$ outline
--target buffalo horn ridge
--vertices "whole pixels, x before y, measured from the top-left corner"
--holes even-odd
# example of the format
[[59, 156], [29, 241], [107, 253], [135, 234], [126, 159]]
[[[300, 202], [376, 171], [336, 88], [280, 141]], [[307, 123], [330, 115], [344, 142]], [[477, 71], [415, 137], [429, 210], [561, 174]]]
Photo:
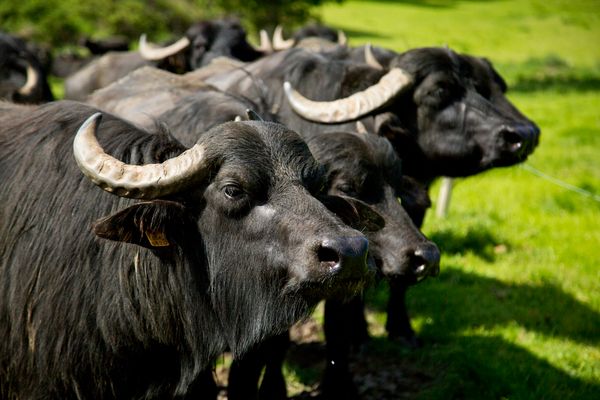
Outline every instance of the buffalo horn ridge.
[[313, 101], [306, 98], [296, 91], [288, 81], [284, 82], [284, 90], [287, 98], [293, 110], [304, 118], [313, 121], [325, 123], [338, 123], [353, 120], [365, 115], [383, 106], [396, 96], [405, 88], [410, 85], [412, 81], [412, 77], [402, 69], [398, 68], [393, 68], [388, 72], [382, 76], [379, 82], [362, 91], [353, 94], [346, 98], [330, 101]]
[[370, 66], [377, 69], [383, 69], [383, 67], [377, 60], [373, 53], [371, 43], [367, 43], [364, 48], [365, 55], [365, 62]]
[[346, 46], [348, 42], [347, 36], [345, 34], [342, 30], [338, 30], [338, 44], [341, 46]]
[[27, 96], [31, 95], [35, 87], [37, 87], [40, 79], [39, 75], [35, 68], [27, 61], [23, 61], [26, 72], [26, 82], [18, 91], [19, 95]]
[[193, 183], [202, 181], [206, 174], [207, 165], [203, 146], [197, 144], [179, 155], [160, 164], [134, 165], [126, 164], [105, 153], [96, 138], [96, 132], [102, 117], [102, 113], [95, 113], [82, 124], [75, 137], [73, 145], [73, 150], [76, 161], [83, 173], [97, 185], [107, 191], [122, 197], [141, 199], [153, 199], [179, 192]]
[[283, 37], [283, 29], [281, 25], [277, 25], [274, 31], [273, 36], [273, 48], [276, 50], [283, 50], [288, 49], [292, 47], [294, 43], [294, 39], [289, 39], [285, 40]]
[[260, 51], [267, 53], [273, 52], [273, 46], [266, 30], [262, 29], [261, 29], [259, 33], [260, 40], [260, 44], [257, 50]]
[[183, 37], [176, 42], [168, 46], [164, 47], [158, 47], [152, 46], [147, 43], [147, 39], [145, 34], [142, 34], [140, 38], [139, 45], [139, 51], [143, 58], [147, 60], [153, 60], [153, 61], [165, 59], [166, 58], [177, 53], [186, 48], [190, 45], [190, 41], [187, 37]]

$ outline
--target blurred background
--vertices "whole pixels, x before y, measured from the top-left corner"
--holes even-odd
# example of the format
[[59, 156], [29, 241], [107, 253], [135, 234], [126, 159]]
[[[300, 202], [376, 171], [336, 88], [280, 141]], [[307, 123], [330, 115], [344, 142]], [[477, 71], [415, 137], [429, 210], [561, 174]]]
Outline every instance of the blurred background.
[[[429, 212], [423, 230], [442, 249], [442, 274], [409, 290], [408, 304], [417, 333], [425, 345], [413, 350], [385, 339], [384, 326], [387, 286], [380, 285], [367, 292], [372, 341], [353, 365], [359, 389], [365, 399], [600, 399], [600, 1], [594, 0], [387, 0], [342, 1], [174, 0], [1, 0], [0, 5], [0, 29], [38, 43], [54, 56], [63, 51], [86, 52], [77, 45], [84, 38], [123, 37], [135, 47], [140, 34], [146, 33], [156, 41], [178, 38], [195, 21], [227, 15], [237, 16], [257, 44], [257, 30], [282, 24], [287, 35], [307, 21], [317, 21], [344, 31], [353, 47], [369, 42], [398, 51], [425, 46], [448, 46], [456, 51], [488, 58], [508, 83], [508, 98], [542, 129], [541, 144], [525, 164], [508, 168], [496, 169], [471, 178], [456, 180], [448, 214], [443, 219]], [[324, 358], [309, 356], [322, 351], [321, 313], [317, 312], [311, 321], [296, 330], [296, 342], [286, 367], [290, 395], [307, 399], [318, 384]], [[223, 358], [216, 369], [223, 384], [228, 360]], [[54, 95], [62, 96], [61, 79], [52, 78]], [[435, 209], [437, 185], [432, 192]]]

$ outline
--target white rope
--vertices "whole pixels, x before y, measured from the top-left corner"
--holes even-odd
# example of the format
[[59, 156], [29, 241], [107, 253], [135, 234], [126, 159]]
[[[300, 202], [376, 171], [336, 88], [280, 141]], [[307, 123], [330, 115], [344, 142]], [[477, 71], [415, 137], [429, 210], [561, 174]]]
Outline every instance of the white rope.
[[525, 164], [521, 164], [521, 167], [527, 171], [537, 176], [563, 188], [579, 194], [583, 196], [588, 197], [596, 201], [600, 202], [600, 195], [598, 195], [586, 190], [570, 184], [553, 177], [529, 165]]

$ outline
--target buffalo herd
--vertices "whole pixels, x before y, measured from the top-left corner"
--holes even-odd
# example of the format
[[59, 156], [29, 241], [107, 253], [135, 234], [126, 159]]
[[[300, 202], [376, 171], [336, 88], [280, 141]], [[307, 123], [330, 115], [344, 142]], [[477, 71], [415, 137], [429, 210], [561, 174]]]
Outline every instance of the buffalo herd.
[[369, 340], [362, 293], [368, 285], [381, 280], [390, 286], [386, 327], [388, 338], [413, 348], [422, 345], [411, 326], [404, 299], [407, 288], [440, 272], [440, 251], [420, 230], [429, 203], [428, 188], [437, 177], [467, 177], [489, 169], [522, 163], [537, 147], [541, 130], [506, 98], [507, 84], [488, 60], [440, 47], [410, 49], [401, 53], [373, 46], [349, 47], [344, 33], [319, 25], [306, 26], [286, 40], [279, 26], [271, 37], [263, 30], [259, 47], [249, 43], [239, 20], [225, 19], [194, 23], [183, 36], [159, 47], [142, 34], [137, 51], [121, 41], [85, 41], [92, 54], [88, 59], [56, 67], [65, 72], [65, 100], [55, 101], [46, 78], [55, 69], [40, 61], [33, 46], [7, 32], [0, 35], [0, 399], [196, 399], [217, 399], [217, 388], [211, 369], [225, 350], [234, 355], [228, 382], [228, 399], [280, 400], [288, 397], [282, 368], [290, 341], [288, 328], [308, 316], [323, 299], [326, 364], [319, 391], [324, 399], [360, 399], [350, 370], [349, 355]]

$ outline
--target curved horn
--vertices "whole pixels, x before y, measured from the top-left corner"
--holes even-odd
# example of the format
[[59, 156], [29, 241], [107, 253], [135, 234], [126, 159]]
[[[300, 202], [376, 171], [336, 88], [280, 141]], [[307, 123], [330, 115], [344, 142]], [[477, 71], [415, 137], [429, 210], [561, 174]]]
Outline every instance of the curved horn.
[[260, 39], [260, 44], [257, 50], [268, 53], [273, 51], [273, 46], [266, 30], [262, 29], [261, 29], [259, 33]]
[[273, 48], [276, 50], [283, 50], [288, 49], [292, 47], [294, 43], [294, 39], [290, 39], [284, 40], [283, 37], [283, 30], [281, 26], [282, 25], [277, 25], [274, 31], [273, 36]]
[[346, 46], [348, 42], [347, 36], [345, 34], [342, 30], [338, 30], [338, 44], [342, 46]]
[[364, 50], [365, 62], [370, 66], [379, 69], [383, 69], [383, 67], [378, 61], [373, 53], [371, 43], [367, 43], [364, 48]]
[[82, 124], [75, 137], [73, 145], [73, 150], [76, 161], [83, 173], [97, 185], [107, 191], [122, 197], [142, 199], [152, 199], [179, 192], [190, 184], [201, 181], [206, 176], [207, 164], [204, 154], [204, 148], [198, 144], [176, 157], [159, 164], [135, 165], [126, 164], [105, 153], [96, 138], [96, 133], [102, 114], [96, 112]]
[[26, 82], [22, 87], [18, 89], [18, 93], [23, 96], [27, 96], [31, 95], [34, 89], [38, 85], [40, 78], [38, 71], [31, 65], [28, 61], [24, 60], [26, 72]]
[[162, 48], [158, 47], [150, 46], [147, 42], [146, 34], [142, 34], [140, 38], [139, 45], [139, 51], [143, 58], [147, 60], [153, 60], [151, 61], [161, 60], [175, 54], [184, 49], [190, 45], [190, 41], [187, 37], [183, 37], [176, 42], [168, 46]]
[[293, 89], [288, 81], [284, 83], [284, 91], [289, 102], [294, 111], [306, 119], [318, 122], [329, 123], [338, 123], [353, 120], [362, 116], [384, 105], [397, 95], [412, 82], [412, 77], [402, 69], [398, 68], [394, 68], [381, 77], [380, 81], [364, 90], [353, 94], [349, 97], [332, 101], [313, 101], [306, 98]]

